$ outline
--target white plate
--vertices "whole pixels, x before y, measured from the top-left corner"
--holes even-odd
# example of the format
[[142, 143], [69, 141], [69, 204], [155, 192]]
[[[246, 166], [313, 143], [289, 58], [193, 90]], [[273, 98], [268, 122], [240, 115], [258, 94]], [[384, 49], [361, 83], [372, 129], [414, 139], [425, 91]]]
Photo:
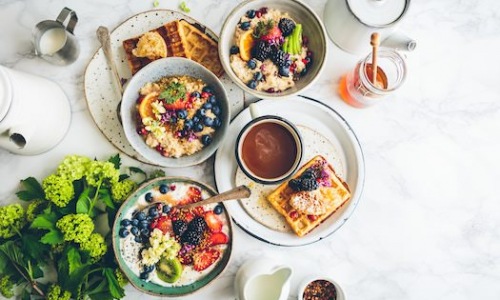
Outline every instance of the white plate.
[[[127, 140], [122, 126], [118, 118], [117, 108], [122, 97], [114, 86], [114, 78], [101, 48], [99, 48], [87, 66], [84, 79], [85, 93], [89, 110], [98, 128], [113, 145], [126, 154], [145, 163], [154, 164], [135, 151]], [[152, 10], [135, 15], [125, 21], [110, 33], [111, 47], [120, 77], [128, 80], [132, 77], [122, 44], [124, 40], [141, 35], [145, 32], [159, 27], [166, 23], [178, 19], [184, 19], [190, 23], [199, 25], [204, 28], [206, 33], [216, 40], [218, 36], [192, 18], [179, 12], [168, 10]], [[233, 116], [243, 108], [244, 98], [244, 92], [224, 74], [220, 79], [226, 90], [230, 104], [231, 115]]]
[[[258, 111], [262, 114], [273, 114], [287, 119], [297, 125], [301, 125], [315, 130], [327, 138], [336, 149], [338, 156], [335, 160], [340, 162], [335, 167], [342, 166], [343, 170], [339, 170], [342, 178], [349, 185], [352, 196], [348, 202], [316, 228], [305, 236], [299, 237], [291, 232], [281, 232], [265, 226], [251, 217], [242, 206], [239, 201], [229, 201], [225, 205], [236, 224], [251, 235], [265, 242], [281, 246], [300, 246], [316, 242], [332, 234], [346, 222], [358, 204], [362, 193], [365, 175], [364, 159], [361, 147], [357, 138], [352, 129], [342, 116], [329, 107], [316, 100], [296, 96], [283, 101], [269, 100], [262, 100], [256, 103]], [[235, 187], [235, 175], [238, 166], [235, 157], [235, 145], [238, 134], [245, 124], [251, 120], [249, 109], [245, 109], [231, 123], [225, 139], [216, 154], [214, 165], [216, 186], [219, 192], [223, 192]]]

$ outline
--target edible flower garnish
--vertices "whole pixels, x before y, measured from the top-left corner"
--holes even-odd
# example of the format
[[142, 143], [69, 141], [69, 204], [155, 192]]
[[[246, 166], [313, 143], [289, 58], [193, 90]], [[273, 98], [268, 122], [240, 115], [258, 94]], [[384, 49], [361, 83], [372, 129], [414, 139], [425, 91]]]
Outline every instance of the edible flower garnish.
[[164, 100], [167, 104], [171, 104], [175, 102], [179, 99], [183, 99], [185, 97], [186, 93], [186, 88], [183, 84], [176, 82], [172, 82], [166, 87], [164, 91], [160, 94], [159, 99], [164, 99]]

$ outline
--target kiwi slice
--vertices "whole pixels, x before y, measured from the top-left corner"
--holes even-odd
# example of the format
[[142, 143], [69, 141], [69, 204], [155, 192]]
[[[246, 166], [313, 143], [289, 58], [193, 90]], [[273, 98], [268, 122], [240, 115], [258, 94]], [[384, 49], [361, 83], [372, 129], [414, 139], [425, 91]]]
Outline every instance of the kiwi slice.
[[183, 268], [181, 263], [177, 258], [171, 259], [162, 258], [157, 264], [156, 269], [158, 278], [163, 281], [169, 283], [173, 283], [177, 281], [181, 276]]

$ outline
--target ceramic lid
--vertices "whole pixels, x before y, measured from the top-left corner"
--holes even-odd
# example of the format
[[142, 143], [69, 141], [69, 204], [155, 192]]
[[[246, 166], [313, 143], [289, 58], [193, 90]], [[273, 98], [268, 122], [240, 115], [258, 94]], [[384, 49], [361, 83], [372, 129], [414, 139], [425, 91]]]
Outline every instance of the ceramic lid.
[[5, 117], [12, 101], [12, 90], [10, 81], [8, 77], [8, 75], [3, 66], [0, 66], [0, 121]]
[[389, 25], [397, 21], [405, 12], [409, 4], [410, 0], [346, 0], [351, 12], [357, 17], [360, 22], [369, 26], [382, 27]]

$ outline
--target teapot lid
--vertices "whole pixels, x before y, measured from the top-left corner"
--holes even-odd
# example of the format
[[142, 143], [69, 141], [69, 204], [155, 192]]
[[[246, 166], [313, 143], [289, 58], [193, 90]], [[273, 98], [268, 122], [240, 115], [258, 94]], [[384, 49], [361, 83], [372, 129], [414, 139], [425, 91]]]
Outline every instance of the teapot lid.
[[408, 8], [410, 0], [346, 0], [347, 3], [352, 13], [360, 22], [366, 25], [374, 27], [383, 27], [388, 26], [396, 22], [404, 15]]
[[12, 101], [12, 94], [11, 83], [6, 72], [4, 67], [0, 65], [0, 122], [4, 118], [8, 111], [11, 103]]

